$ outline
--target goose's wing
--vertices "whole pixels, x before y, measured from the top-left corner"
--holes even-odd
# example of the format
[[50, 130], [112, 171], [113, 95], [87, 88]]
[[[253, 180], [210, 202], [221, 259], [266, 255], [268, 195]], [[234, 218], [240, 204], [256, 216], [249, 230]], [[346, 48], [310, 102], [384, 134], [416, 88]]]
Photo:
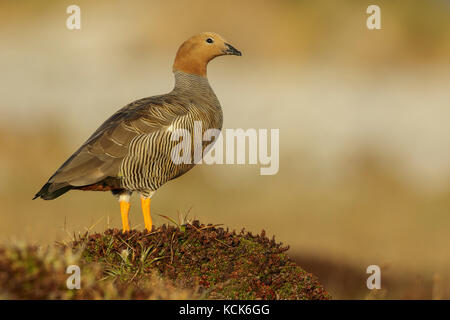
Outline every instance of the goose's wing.
[[117, 177], [122, 161], [127, 154], [129, 145], [133, 138], [139, 135], [150, 134], [166, 129], [189, 113], [185, 100], [170, 94], [141, 99], [131, 103], [119, 110], [103, 123], [75, 153], [65, 161], [36, 196], [43, 197], [67, 186], [76, 187], [91, 185], [110, 177]]

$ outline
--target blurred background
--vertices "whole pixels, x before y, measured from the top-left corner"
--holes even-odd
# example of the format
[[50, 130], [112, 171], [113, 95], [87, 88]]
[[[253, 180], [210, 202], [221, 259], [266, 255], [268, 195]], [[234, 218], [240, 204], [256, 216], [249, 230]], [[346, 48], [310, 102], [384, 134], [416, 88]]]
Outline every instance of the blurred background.
[[[224, 108], [224, 128], [280, 128], [280, 169], [277, 175], [260, 177], [258, 165], [202, 165], [161, 188], [152, 200], [152, 211], [156, 225], [168, 222], [157, 213], [178, 219], [178, 213], [210, 223], [257, 232], [263, 229], [277, 240], [290, 245], [290, 253], [303, 268], [315, 274], [334, 298], [382, 298], [431, 299], [450, 298], [450, 71], [450, 0], [333, 1], [127, 1], [0, 1], [0, 242], [24, 240], [37, 244], [48, 244], [86, 230], [100, 231], [121, 225], [117, 201], [108, 193], [73, 191], [53, 201], [30, 200], [67, 157], [71, 155], [105, 119], [122, 106], [136, 99], [170, 91], [173, 85], [172, 64], [178, 46], [190, 36], [202, 31], [215, 31], [244, 53], [242, 57], [221, 57], [209, 64], [209, 80]], [[366, 288], [366, 267], [373, 263], [382, 269], [382, 289], [375, 292]], [[381, 7], [381, 30], [368, 30], [366, 9], [372, 3]], [[76, 3], [81, 9], [81, 30], [68, 30], [66, 7]], [[143, 228], [143, 220], [136, 196], [132, 201], [131, 221], [134, 227]]]

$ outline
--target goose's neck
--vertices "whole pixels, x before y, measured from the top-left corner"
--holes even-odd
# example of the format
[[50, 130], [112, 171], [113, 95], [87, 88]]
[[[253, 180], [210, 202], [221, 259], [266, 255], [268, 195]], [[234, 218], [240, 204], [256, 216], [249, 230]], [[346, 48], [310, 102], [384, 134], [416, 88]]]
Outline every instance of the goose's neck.
[[197, 75], [187, 73], [179, 71], [174, 71], [175, 81], [175, 85], [173, 91], [179, 93], [184, 92], [188, 92], [191, 94], [196, 94], [207, 97], [211, 95], [215, 97], [215, 95], [211, 87], [207, 78]]

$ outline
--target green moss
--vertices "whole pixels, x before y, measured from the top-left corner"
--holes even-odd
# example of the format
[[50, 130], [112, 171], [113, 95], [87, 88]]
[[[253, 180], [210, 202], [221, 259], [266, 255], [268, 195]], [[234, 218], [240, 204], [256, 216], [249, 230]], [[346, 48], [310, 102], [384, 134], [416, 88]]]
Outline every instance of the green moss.
[[[152, 233], [133, 231], [123, 234], [118, 230], [108, 230], [103, 234], [95, 234], [80, 238], [72, 244], [73, 248], [83, 247], [85, 252], [84, 256], [95, 262], [105, 265], [108, 272], [106, 276], [115, 278], [120, 281], [130, 281], [131, 275], [134, 282], [144, 278], [150, 273], [156, 272], [162, 277], [170, 280], [182, 287], [191, 288], [200, 288], [206, 298], [237, 299], [328, 299], [329, 295], [317, 281], [314, 276], [304, 271], [289, 259], [285, 252], [288, 248], [267, 238], [264, 233], [257, 235], [244, 232], [236, 233], [209, 225], [202, 225], [196, 221], [181, 228], [163, 225]], [[138, 263], [144, 252], [146, 253], [145, 263]], [[124, 250], [128, 250], [126, 260], [123, 255]]]

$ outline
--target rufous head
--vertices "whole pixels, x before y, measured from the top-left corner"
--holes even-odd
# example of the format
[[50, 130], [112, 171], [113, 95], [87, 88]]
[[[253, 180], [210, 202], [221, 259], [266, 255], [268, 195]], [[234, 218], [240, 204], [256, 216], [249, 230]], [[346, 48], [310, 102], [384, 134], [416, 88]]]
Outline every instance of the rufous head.
[[226, 40], [218, 34], [210, 32], [203, 32], [190, 38], [183, 43], [178, 49], [173, 67], [173, 71], [180, 71], [201, 76], [206, 77], [207, 66], [208, 62], [218, 56], [227, 55], [234, 55], [241, 56], [242, 53], [226, 42]]

